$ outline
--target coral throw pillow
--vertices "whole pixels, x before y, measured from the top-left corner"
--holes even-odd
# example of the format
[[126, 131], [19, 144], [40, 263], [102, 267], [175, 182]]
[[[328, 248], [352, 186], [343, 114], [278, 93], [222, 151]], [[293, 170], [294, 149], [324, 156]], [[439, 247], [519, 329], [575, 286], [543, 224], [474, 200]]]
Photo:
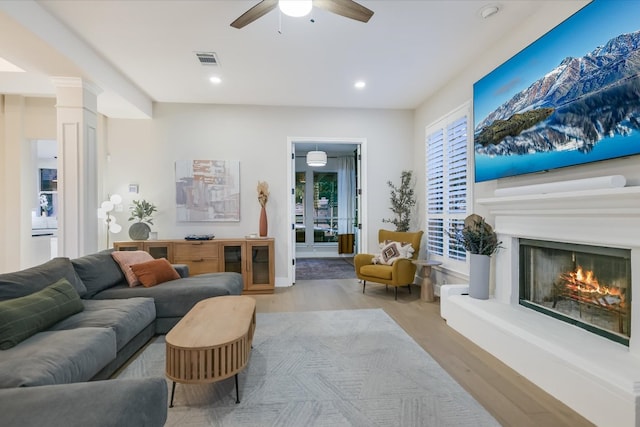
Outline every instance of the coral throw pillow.
[[151, 287], [161, 283], [181, 278], [180, 276], [168, 260], [164, 258], [156, 259], [142, 263], [131, 265], [131, 268], [133, 272], [144, 287]]
[[113, 251], [111, 254], [122, 270], [130, 287], [134, 287], [141, 284], [132, 270], [131, 265], [143, 263], [154, 259], [150, 254], [144, 251]]

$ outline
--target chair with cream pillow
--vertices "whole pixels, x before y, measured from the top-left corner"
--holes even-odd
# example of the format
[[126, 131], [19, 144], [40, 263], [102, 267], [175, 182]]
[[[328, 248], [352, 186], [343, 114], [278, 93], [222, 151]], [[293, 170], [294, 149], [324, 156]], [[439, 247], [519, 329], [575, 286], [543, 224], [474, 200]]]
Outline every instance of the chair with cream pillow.
[[414, 282], [416, 271], [416, 265], [411, 262], [418, 257], [423, 231], [413, 232], [399, 232], [380, 229], [378, 235], [378, 240], [380, 244], [381, 253], [376, 255], [370, 254], [357, 254], [354, 258], [356, 276], [363, 281], [363, 294], [367, 281], [379, 283], [395, 287], [395, 299], [397, 300], [397, 288], [406, 285], [411, 293], [410, 285]]

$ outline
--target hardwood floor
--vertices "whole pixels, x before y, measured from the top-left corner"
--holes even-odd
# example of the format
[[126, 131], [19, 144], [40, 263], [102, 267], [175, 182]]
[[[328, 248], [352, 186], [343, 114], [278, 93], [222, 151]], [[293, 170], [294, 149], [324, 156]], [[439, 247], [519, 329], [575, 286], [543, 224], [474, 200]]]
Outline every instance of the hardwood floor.
[[394, 301], [392, 288], [387, 293], [383, 285], [368, 283], [364, 296], [362, 292], [362, 284], [355, 279], [298, 281], [293, 287], [279, 288], [271, 295], [256, 295], [257, 312], [283, 312], [375, 308], [382, 308], [389, 315], [453, 377], [504, 426], [526, 427], [531, 426], [560, 427], [594, 426], [590, 422], [527, 380], [495, 358], [449, 327], [439, 314], [439, 301], [428, 303], [419, 299], [420, 288], [414, 285], [410, 295], [406, 288], [398, 290], [398, 300]]

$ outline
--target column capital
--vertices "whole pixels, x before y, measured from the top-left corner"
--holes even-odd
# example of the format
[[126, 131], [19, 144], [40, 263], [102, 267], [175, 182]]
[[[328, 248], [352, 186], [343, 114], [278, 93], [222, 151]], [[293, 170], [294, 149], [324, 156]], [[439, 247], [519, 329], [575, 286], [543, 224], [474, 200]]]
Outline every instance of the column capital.
[[56, 88], [81, 88], [89, 91], [96, 96], [103, 92], [103, 91], [99, 86], [92, 82], [78, 77], [73, 77], [55, 76], [50, 78], [52, 82]]

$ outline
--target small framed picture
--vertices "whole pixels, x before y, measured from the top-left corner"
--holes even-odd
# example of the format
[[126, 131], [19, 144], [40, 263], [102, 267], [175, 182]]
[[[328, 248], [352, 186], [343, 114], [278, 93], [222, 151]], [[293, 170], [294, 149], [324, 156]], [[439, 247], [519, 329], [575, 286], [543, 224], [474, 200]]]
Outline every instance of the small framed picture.
[[139, 191], [139, 185], [137, 184], [129, 184], [129, 193], [138, 193]]

